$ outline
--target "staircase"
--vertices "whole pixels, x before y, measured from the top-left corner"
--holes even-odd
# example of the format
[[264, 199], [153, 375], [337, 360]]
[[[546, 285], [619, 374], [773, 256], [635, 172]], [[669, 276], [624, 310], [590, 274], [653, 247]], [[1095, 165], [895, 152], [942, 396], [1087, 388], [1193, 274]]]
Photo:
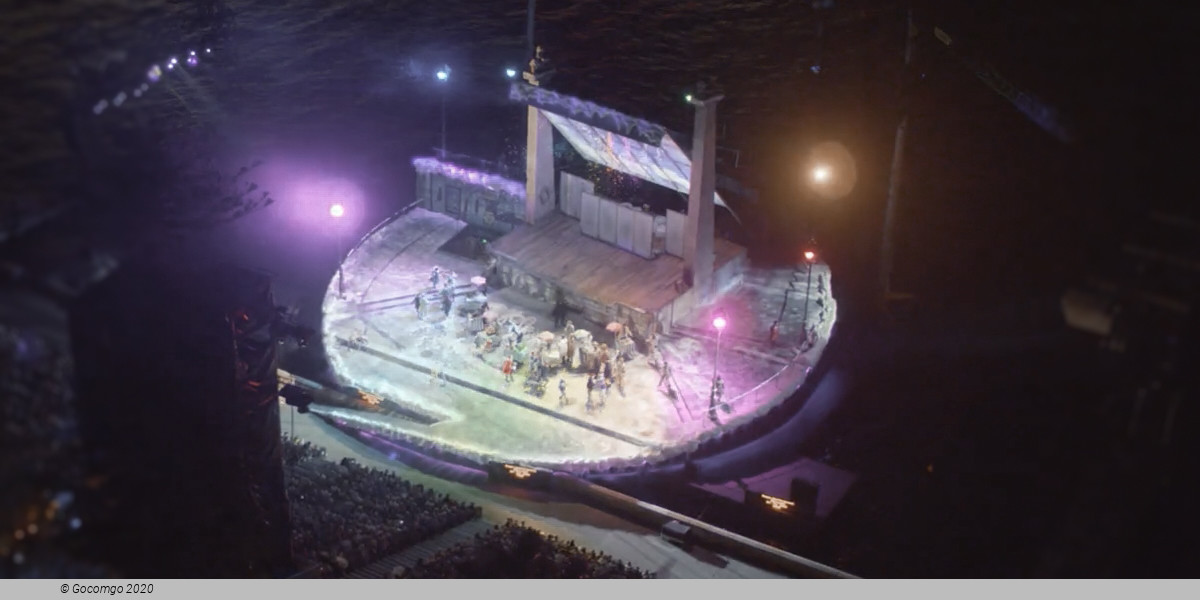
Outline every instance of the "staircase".
[[419, 560], [428, 560], [440, 552], [458, 545], [470, 542], [476, 534], [485, 532], [493, 528], [495, 524], [483, 519], [475, 519], [448, 530], [439, 535], [381, 559], [346, 575], [346, 579], [378, 579], [389, 578], [396, 566], [411, 567]]

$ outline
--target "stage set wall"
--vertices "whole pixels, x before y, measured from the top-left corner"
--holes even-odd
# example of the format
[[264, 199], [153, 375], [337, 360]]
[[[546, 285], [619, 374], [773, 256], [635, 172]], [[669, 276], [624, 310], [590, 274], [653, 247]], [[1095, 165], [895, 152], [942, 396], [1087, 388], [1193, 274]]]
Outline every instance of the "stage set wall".
[[530, 273], [515, 262], [501, 256], [497, 256], [497, 273], [506, 287], [512, 287], [531, 297], [550, 303], [554, 303], [560, 290], [567, 305], [577, 312], [567, 317], [576, 320], [580, 317], [596, 323], [605, 324], [615, 321], [628, 324], [632, 329], [632, 334], [636, 337], [644, 337], [658, 316], [621, 303], [606, 304], [580, 294], [556, 281]]
[[417, 172], [416, 201], [422, 208], [447, 215], [472, 225], [491, 230], [501, 234], [509, 232], [519, 223], [523, 222], [525, 203], [524, 197], [453, 178], [436, 172]]
[[[627, 323], [632, 327], [634, 337], [642, 339], [653, 329], [663, 333], [670, 333], [674, 324], [685, 317], [703, 302], [700, 292], [693, 288], [687, 289], [673, 301], [656, 312], [646, 311], [619, 303], [608, 305], [577, 293], [554, 280], [531, 273], [512, 260], [497, 255], [497, 272], [505, 286], [512, 287], [532, 297], [551, 303], [555, 302], [557, 293], [561, 288], [565, 302], [584, 318], [597, 323], [605, 324], [612, 321]], [[714, 290], [723, 291], [738, 285], [747, 266], [747, 255], [743, 253], [726, 262], [714, 271]]]

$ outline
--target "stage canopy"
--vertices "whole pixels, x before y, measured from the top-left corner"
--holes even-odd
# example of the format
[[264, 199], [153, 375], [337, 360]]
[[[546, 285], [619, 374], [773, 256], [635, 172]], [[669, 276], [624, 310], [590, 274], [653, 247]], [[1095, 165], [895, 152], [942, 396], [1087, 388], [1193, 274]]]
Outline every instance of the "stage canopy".
[[[522, 84], [513, 84], [510, 97], [541, 109], [547, 118], [581, 156], [590, 161], [687, 195], [690, 191], [691, 159], [661, 126], [627, 116], [595, 104], [546, 90]], [[718, 192], [713, 192], [716, 205], [729, 209]], [[614, 129], [628, 134], [613, 133]]]

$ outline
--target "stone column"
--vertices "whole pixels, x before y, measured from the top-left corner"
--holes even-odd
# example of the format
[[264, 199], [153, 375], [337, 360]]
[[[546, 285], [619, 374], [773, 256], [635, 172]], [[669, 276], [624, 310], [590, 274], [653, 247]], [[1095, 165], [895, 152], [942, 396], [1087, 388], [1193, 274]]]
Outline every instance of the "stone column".
[[715, 160], [716, 140], [716, 105], [724, 97], [719, 95], [707, 99], [691, 101], [696, 109], [692, 145], [692, 161], [687, 218], [684, 240], [684, 254], [685, 266], [691, 276], [692, 287], [699, 293], [698, 302], [703, 302], [711, 292], [715, 258], [714, 251], [715, 184], [716, 176]]
[[538, 108], [529, 105], [527, 123], [527, 151], [526, 192], [524, 221], [532, 225], [555, 209], [553, 138], [553, 126]]

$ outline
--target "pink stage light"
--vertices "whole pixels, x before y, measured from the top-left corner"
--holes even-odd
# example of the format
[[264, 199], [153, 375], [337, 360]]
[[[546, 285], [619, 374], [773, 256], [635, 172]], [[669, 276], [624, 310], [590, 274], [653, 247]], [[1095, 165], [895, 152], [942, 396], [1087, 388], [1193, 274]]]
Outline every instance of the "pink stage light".
[[345, 214], [345, 210], [343, 205], [339, 203], [331, 205], [329, 211], [331, 216], [337, 218], [341, 218]]
[[727, 322], [724, 316], [716, 316], [712, 322], [714, 327], [719, 331], [723, 330], [726, 326]]

